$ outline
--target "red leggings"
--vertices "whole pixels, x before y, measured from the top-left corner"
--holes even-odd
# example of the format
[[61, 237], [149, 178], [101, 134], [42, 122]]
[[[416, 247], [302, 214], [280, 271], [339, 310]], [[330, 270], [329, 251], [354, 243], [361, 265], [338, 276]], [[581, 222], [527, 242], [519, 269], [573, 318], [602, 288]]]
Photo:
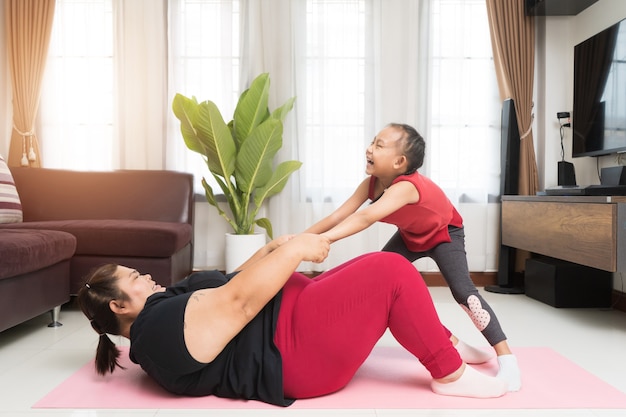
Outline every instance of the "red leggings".
[[312, 279], [295, 272], [285, 286], [274, 340], [282, 356], [285, 395], [289, 398], [305, 398], [323, 395], [339, 390], [349, 382], [388, 327], [398, 342], [421, 361], [433, 378], [440, 378], [453, 372], [461, 366], [462, 362], [436, 312], [429, 292], [421, 276], [412, 264], [396, 253], [377, 252], [358, 257]]

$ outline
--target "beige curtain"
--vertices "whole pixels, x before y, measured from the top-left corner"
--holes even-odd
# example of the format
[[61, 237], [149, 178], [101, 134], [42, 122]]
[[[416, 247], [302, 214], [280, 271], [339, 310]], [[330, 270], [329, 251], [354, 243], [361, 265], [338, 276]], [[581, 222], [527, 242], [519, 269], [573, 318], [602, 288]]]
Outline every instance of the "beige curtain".
[[533, 113], [534, 50], [535, 38], [534, 17], [525, 15], [524, 8], [524, 0], [486, 0], [495, 67], [501, 99], [513, 98], [515, 104], [518, 126], [521, 137], [520, 148], [519, 185], [519, 195], [535, 195], [538, 189], [538, 178], [532, 131]]
[[[512, 98], [514, 102], [520, 135], [520, 149], [518, 195], [535, 195], [538, 189], [538, 179], [537, 168], [532, 131], [533, 113], [534, 52], [535, 38], [534, 17], [525, 15], [524, 6], [524, 0], [486, 0], [495, 68], [501, 100]], [[523, 271], [525, 267], [525, 260], [531, 256], [528, 251], [516, 250], [513, 263], [509, 267], [513, 267], [515, 271]]]
[[12, 83], [13, 127], [7, 162], [9, 166], [22, 166], [41, 167], [41, 160], [37, 138], [34, 128], [39, 102], [41, 86], [47, 56], [56, 0], [5, 0], [5, 19], [8, 59]]

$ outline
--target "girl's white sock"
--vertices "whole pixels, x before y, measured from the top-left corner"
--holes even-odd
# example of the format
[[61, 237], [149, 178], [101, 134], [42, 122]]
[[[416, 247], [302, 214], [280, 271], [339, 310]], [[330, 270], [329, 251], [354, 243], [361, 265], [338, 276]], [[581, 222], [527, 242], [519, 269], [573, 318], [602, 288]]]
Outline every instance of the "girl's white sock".
[[431, 389], [436, 393], [441, 395], [480, 398], [493, 398], [503, 396], [507, 391], [507, 386], [506, 382], [498, 378], [485, 375], [468, 365], [466, 365], [463, 373], [460, 378], [453, 382], [445, 383], [434, 381], [431, 382]]
[[478, 348], [472, 346], [467, 344], [459, 339], [457, 344], [455, 346], [461, 358], [465, 363], [472, 364], [479, 364], [484, 363], [492, 359], [496, 355], [492, 350], [488, 351]]
[[519, 391], [521, 387], [521, 374], [516, 357], [512, 354], [508, 354], [506, 355], [502, 355], [498, 357], [499, 370], [497, 374], [497, 378], [499, 378], [507, 382], [508, 386], [508, 391]]

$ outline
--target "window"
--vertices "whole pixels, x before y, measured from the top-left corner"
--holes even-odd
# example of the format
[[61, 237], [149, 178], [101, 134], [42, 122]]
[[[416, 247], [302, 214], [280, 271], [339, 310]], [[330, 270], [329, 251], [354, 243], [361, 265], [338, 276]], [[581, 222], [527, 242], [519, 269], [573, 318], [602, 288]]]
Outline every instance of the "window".
[[[306, 28], [296, 27], [298, 39], [303, 39], [300, 69], [297, 106], [303, 108], [300, 133], [299, 158], [305, 163], [300, 173], [306, 201], [342, 201], [363, 177], [363, 153], [375, 129], [374, 106], [376, 70], [372, 57], [373, 2], [369, 0], [307, 0], [305, 4]], [[499, 116], [501, 107], [494, 74], [485, 4], [483, 0], [433, 0], [431, 4], [432, 52], [430, 83], [430, 124], [427, 137], [427, 174], [442, 186], [453, 201], [486, 201], [499, 193]], [[45, 166], [81, 169], [112, 169], [117, 161], [116, 124], [124, 115], [115, 102], [124, 103], [124, 90], [116, 98], [115, 85], [122, 85], [115, 72], [115, 43], [120, 44], [128, 34], [114, 32], [116, 11], [122, 3], [117, 0], [58, 0], [40, 110], [40, 130]], [[239, 0], [169, 0], [168, 5], [169, 63], [167, 97], [159, 108], [169, 108], [174, 94], [196, 95], [198, 100], [212, 99], [222, 111], [225, 119], [229, 120], [240, 92], [240, 66], [241, 6]], [[181, 139], [165, 144], [165, 168], [196, 172], [198, 179], [208, 173], [200, 156], [187, 150]], [[168, 130], [166, 136], [180, 138], [179, 125], [168, 110]], [[398, 46], [399, 50], [415, 47], [410, 39], [407, 44]], [[157, 17], [153, 25], [165, 25]], [[415, 71], [415, 79], [425, 76]], [[396, 81], [384, 79], [381, 84]]]
[[366, 79], [367, 75], [365, 41], [366, 5], [364, 0], [307, 0], [306, 16], [306, 142], [302, 153], [304, 182], [307, 200], [319, 201], [332, 200], [334, 195], [340, 194], [339, 202], [346, 197], [363, 178], [365, 144], [370, 142], [365, 133], [366, 91]]
[[[199, 102], [211, 99], [221, 111], [226, 123], [231, 120], [240, 92], [239, 78], [240, 66], [239, 46], [240, 22], [239, 0], [178, 0], [169, 2], [170, 62], [171, 74], [169, 90], [170, 103], [176, 93], [180, 93], [188, 97], [195, 96]], [[169, 146], [167, 158], [168, 167], [195, 173], [197, 192], [204, 193], [200, 181], [203, 176], [218, 194], [220, 188], [209, 172], [201, 156], [185, 147], [180, 132], [180, 123], [170, 111], [169, 135], [174, 146]]]
[[[302, 230], [345, 201], [364, 176], [365, 150], [382, 122], [412, 122], [425, 136], [428, 148], [423, 172], [442, 187], [454, 204], [459, 206], [468, 226], [486, 231], [494, 215], [480, 203], [496, 202], [499, 191], [500, 155], [499, 131], [501, 106], [493, 66], [485, 0], [426, 0], [418, 2], [383, 2], [379, 0], [263, 0], [263, 10], [257, 2], [233, 0], [169, 0], [165, 2], [135, 2], [120, 0], [58, 0], [37, 126], [44, 166], [84, 170], [125, 168], [182, 170], [195, 174], [197, 191], [202, 193], [201, 178], [214, 182], [201, 156], [186, 149], [180, 133], [180, 125], [170, 108], [175, 93], [214, 101], [229, 122], [245, 78], [241, 77], [256, 68], [285, 72], [279, 77], [272, 73], [272, 86], [282, 83], [281, 91], [296, 91], [296, 110], [289, 116], [295, 142], [288, 151], [304, 163], [292, 184], [298, 191], [278, 195], [268, 216], [285, 233]], [[387, 233], [378, 226], [335, 251], [338, 261], [382, 247]], [[472, 270], [488, 270], [494, 248], [486, 237], [479, 245], [468, 241], [468, 246], [480, 252]], [[298, 219], [271, 218], [302, 211]], [[248, 50], [244, 56], [240, 50], [243, 43]]]
[[112, 168], [114, 147], [113, 138], [114, 111], [113, 104], [114, 63], [113, 48], [113, 16], [111, 0], [57, 0], [54, 21], [40, 104], [40, 116], [42, 153], [46, 167], [91, 170], [99, 169], [107, 170]]
[[494, 69], [485, 0], [438, 0], [433, 3], [432, 27], [433, 33], [431, 112], [430, 137], [427, 142], [430, 176], [444, 189], [455, 204], [459, 202], [485, 202], [493, 200], [499, 195], [500, 151], [500, 119], [501, 105]]

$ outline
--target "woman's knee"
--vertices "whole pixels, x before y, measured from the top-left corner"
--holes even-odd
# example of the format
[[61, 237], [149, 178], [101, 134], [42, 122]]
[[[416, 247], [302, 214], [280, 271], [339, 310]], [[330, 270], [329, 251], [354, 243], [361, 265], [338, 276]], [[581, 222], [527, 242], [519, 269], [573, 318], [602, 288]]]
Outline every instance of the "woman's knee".
[[348, 282], [356, 283], [367, 286], [380, 288], [381, 283], [390, 288], [404, 287], [407, 283], [424, 282], [417, 269], [407, 260], [402, 256], [393, 252], [374, 252], [362, 256], [352, 261], [350, 265], [343, 269], [338, 273], [340, 282], [344, 285], [352, 285]]
[[413, 284], [417, 282], [423, 283], [423, 279], [420, 273], [411, 262], [401, 255], [393, 252], [381, 252], [376, 254], [375, 263], [369, 267], [377, 274], [381, 274], [384, 279], [389, 282], [394, 282], [398, 285], [404, 285], [404, 283], [409, 283]]
[[375, 252], [370, 254], [367, 260], [371, 261], [374, 268], [381, 269], [387, 272], [395, 271], [400, 272], [404, 272], [410, 275], [414, 274], [419, 275], [419, 273], [412, 263], [403, 256], [395, 252]]

